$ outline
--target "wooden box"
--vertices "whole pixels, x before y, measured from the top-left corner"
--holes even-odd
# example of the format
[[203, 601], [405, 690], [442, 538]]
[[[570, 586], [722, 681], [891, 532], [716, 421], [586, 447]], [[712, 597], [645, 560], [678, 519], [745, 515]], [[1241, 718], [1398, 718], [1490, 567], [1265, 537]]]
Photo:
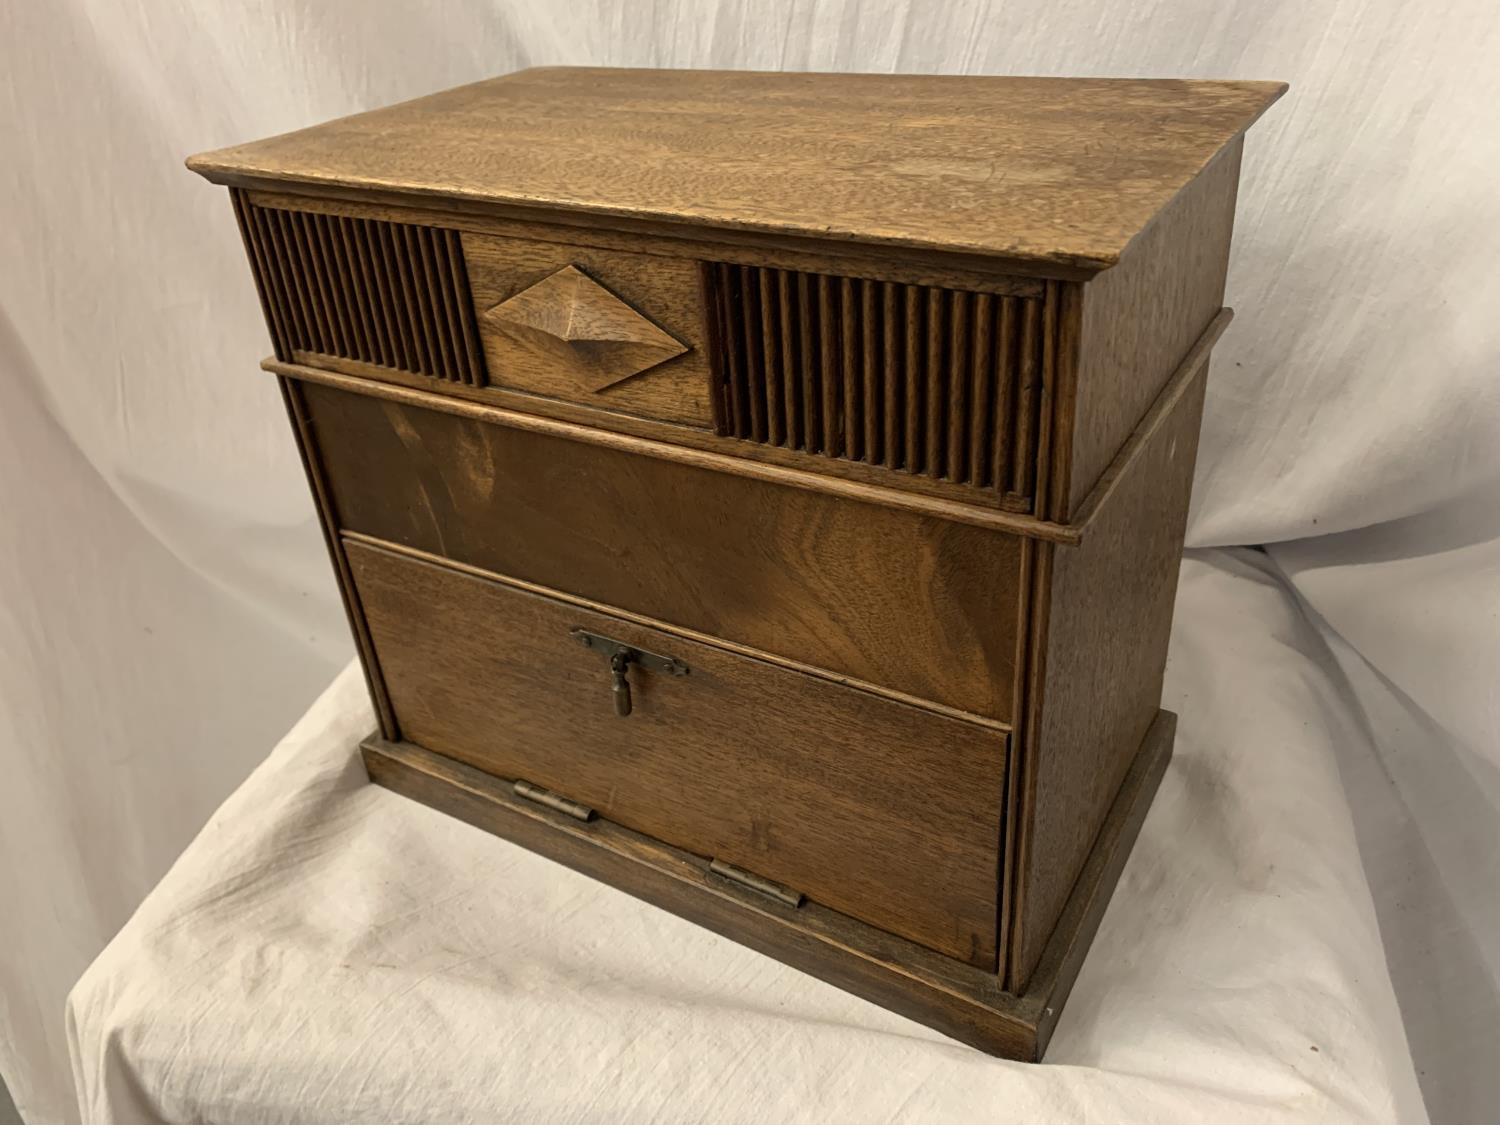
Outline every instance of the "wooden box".
[[363, 746], [370, 777], [995, 1054], [1039, 1059], [1171, 751], [1174, 717], [1157, 710], [1210, 350], [1230, 315], [1222, 304], [1243, 132], [1285, 89], [1276, 83], [865, 76], [548, 69], [528, 71], [189, 160], [190, 168], [229, 187], [276, 353], [263, 363], [283, 389], [381, 726]]

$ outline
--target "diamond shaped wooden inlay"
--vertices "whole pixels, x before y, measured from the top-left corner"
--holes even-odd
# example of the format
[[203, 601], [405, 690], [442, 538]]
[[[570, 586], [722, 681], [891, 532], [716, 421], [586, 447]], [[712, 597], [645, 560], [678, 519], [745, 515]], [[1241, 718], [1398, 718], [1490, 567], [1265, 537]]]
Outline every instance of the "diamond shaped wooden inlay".
[[485, 311], [484, 321], [535, 358], [567, 371], [584, 387], [596, 393], [688, 351], [687, 347], [571, 264]]

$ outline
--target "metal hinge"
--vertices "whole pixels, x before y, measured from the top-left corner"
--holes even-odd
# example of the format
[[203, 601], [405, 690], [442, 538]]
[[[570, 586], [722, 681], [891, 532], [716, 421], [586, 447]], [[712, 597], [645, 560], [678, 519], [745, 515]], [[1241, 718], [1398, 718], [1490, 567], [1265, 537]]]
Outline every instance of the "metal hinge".
[[596, 814], [593, 808], [531, 783], [523, 779], [516, 779], [513, 784], [513, 791], [517, 796], [584, 822], [592, 820]]
[[714, 874], [760, 894], [770, 897], [792, 908], [799, 908], [803, 903], [805, 897], [802, 893], [738, 867], [714, 858], [709, 865], [709, 871]]

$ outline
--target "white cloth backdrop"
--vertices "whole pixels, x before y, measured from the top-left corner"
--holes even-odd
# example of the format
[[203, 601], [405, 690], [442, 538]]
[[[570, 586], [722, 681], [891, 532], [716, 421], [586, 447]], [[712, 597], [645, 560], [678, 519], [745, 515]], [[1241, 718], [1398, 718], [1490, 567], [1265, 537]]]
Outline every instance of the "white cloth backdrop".
[[350, 649], [276, 393], [252, 360], [269, 349], [225, 197], [182, 170], [186, 153], [294, 127], [527, 65], [563, 63], [852, 70], [1278, 78], [1294, 88], [1250, 136], [1228, 299], [1242, 314], [1216, 353], [1190, 540], [1199, 545], [1265, 543], [1342, 672], [1361, 735], [1341, 743], [1340, 767], [1397, 997], [1434, 1121], [1483, 1121], [1500, 1101], [1495, 1055], [1500, 1024], [1500, 722], [1493, 683], [1500, 658], [1500, 197], [1499, 20], [1491, 0], [1222, 3], [1213, 0], [753, 3], [321, 0], [219, 4], [173, 0], [5, 0], [0, 9], [0, 1069], [29, 1123], [76, 1119], [61, 1015], [67, 990], [207, 818], [341, 666]]

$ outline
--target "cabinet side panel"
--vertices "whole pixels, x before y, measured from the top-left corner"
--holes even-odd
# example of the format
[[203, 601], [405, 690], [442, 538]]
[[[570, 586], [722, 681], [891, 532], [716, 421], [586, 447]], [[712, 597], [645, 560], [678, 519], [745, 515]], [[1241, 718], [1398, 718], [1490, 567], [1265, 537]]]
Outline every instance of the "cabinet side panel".
[[1242, 142], [1236, 141], [1185, 189], [1128, 248], [1119, 265], [1098, 275], [1083, 288], [1079, 355], [1071, 416], [1071, 447], [1059, 450], [1063, 462], [1053, 484], [1052, 518], [1063, 520], [1076, 511], [1185, 355], [1222, 307], [1240, 164]]
[[1158, 710], [1207, 375], [1206, 363], [1132, 462], [1078, 545], [1053, 548], [1043, 651], [1032, 690], [1037, 691], [1027, 745], [1016, 905], [1011, 944], [1009, 987], [1019, 992], [1032, 972], [1113, 800]]

